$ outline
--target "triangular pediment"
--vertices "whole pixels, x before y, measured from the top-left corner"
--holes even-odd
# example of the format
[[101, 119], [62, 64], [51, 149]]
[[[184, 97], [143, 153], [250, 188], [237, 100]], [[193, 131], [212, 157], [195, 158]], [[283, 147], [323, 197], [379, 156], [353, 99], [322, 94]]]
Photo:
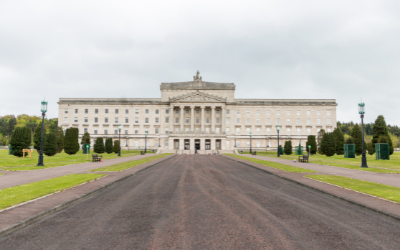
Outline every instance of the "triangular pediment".
[[228, 99], [217, 96], [198, 91], [194, 92], [178, 96], [170, 98], [169, 97], [170, 102], [226, 102], [226, 100]]

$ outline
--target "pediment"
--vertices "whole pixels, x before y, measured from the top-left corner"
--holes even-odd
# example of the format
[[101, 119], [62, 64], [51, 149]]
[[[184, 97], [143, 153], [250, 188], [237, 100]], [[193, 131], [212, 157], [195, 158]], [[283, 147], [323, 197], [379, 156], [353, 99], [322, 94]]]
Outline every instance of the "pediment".
[[225, 98], [213, 95], [198, 91], [190, 93], [170, 98], [169, 97], [170, 102], [226, 102], [227, 100], [227, 98]]

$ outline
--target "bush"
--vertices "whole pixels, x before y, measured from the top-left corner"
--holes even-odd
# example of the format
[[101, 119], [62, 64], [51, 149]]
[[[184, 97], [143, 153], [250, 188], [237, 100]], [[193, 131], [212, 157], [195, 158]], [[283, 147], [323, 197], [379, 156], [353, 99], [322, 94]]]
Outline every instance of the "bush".
[[291, 155], [293, 153], [292, 148], [292, 144], [291, 140], [287, 141], [286, 140], [284, 147], [284, 154], [287, 155]]
[[106, 139], [105, 148], [105, 152], [109, 154], [113, 152], [113, 142], [112, 138], [108, 138]]
[[312, 154], [316, 154], [317, 150], [316, 140], [315, 136], [311, 135], [309, 135], [306, 144], [307, 153], [309, 150], [308, 146], [311, 145], [311, 148], [310, 153]]
[[90, 135], [87, 131], [83, 136], [81, 142], [82, 146], [84, 144], [89, 144], [90, 146]]
[[340, 127], [337, 127], [333, 132], [333, 137], [335, 145], [335, 150], [337, 155], [343, 155], [344, 153], [344, 135]]
[[79, 141], [78, 143], [79, 129], [77, 128], [68, 128], [65, 133], [64, 140], [64, 152], [70, 155], [75, 154], [79, 151]]
[[64, 146], [64, 132], [62, 128], [61, 127], [57, 127], [55, 130], [55, 134], [57, 141], [57, 153], [61, 153], [64, 147], [63, 144]]
[[57, 152], [57, 139], [55, 134], [54, 133], [50, 133], [45, 135], [44, 145], [43, 150], [44, 154], [48, 156], [52, 156], [56, 154]]
[[379, 115], [375, 122], [373, 126], [373, 137], [372, 142], [375, 149], [375, 143], [379, 143], [380, 137], [384, 136], [388, 137], [388, 141], [390, 149], [390, 154], [393, 154], [394, 150], [393, 144], [389, 134], [389, 131], [386, 124], [384, 117], [381, 115]]
[[334, 134], [332, 133], [325, 133], [322, 139], [321, 145], [322, 151], [323, 151], [325, 155], [329, 157], [334, 155], [336, 150], [334, 140]]
[[367, 143], [367, 146], [368, 154], [371, 155], [375, 154], [375, 148], [373, 143], [372, 142], [368, 142], [370, 143]]
[[357, 155], [361, 155], [362, 153], [362, 134], [360, 126], [357, 124], [355, 124], [355, 125], [351, 131], [351, 136], [353, 141], [355, 145], [355, 154]]
[[10, 143], [13, 149], [13, 155], [18, 157], [22, 157], [23, 155], [22, 149], [26, 149], [30, 149], [29, 148], [31, 141], [31, 131], [29, 128], [25, 127], [16, 127], [12, 132]]
[[319, 133], [318, 131], [317, 140], [317, 145], [318, 147], [317, 152], [322, 155], [324, 154], [322, 150], [321, 149], [322, 139], [324, 134], [326, 133], [324, 129], [320, 129]]
[[114, 143], [114, 153], [118, 153], [119, 149], [119, 140], [115, 140]]
[[104, 142], [102, 137], [98, 137], [96, 140], [95, 145], [94, 143], [93, 151], [96, 153], [104, 153], [105, 151]]
[[42, 126], [38, 126], [35, 128], [34, 139], [33, 138], [34, 146], [34, 150], [35, 148], [38, 152], [40, 151], [41, 141], [41, 134]]

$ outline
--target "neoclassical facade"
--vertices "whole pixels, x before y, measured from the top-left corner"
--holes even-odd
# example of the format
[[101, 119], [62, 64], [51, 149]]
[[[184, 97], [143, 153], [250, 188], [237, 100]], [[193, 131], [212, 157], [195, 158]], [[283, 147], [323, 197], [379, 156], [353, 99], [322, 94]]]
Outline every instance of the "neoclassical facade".
[[277, 147], [277, 134], [276, 125], [280, 125], [280, 145], [287, 140], [292, 140], [293, 145], [304, 144], [308, 135], [316, 135], [320, 129], [331, 132], [336, 125], [336, 108], [337, 104], [335, 99], [238, 99], [234, 97], [236, 86], [232, 83], [219, 83], [203, 81], [198, 72], [192, 81], [184, 82], [164, 83], [160, 84], [161, 98], [63, 98], [59, 98], [59, 125], [65, 129], [69, 127], [78, 127], [81, 135], [86, 132], [90, 133], [93, 140], [97, 137], [111, 137], [117, 140], [120, 128], [122, 146], [132, 148], [144, 148], [146, 142], [148, 148], [158, 148], [166, 152], [172, 152], [178, 150], [188, 150], [193, 151], [195, 147], [201, 152], [209, 150], [222, 150], [245, 149], [251, 147], [256, 150], [272, 149]]

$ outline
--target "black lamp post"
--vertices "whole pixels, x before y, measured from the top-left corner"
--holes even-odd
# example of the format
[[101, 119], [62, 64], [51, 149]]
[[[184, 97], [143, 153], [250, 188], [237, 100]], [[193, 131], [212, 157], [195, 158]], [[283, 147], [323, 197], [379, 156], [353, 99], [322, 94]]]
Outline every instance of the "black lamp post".
[[145, 153], [147, 153], [147, 135], [148, 131], [145, 131]]
[[364, 133], [364, 127], [363, 120], [365, 112], [365, 104], [362, 102], [358, 104], [360, 117], [361, 117], [362, 129], [362, 160], [361, 167], [366, 168], [368, 168], [367, 163], [366, 155], [365, 150]]
[[121, 138], [120, 140], [121, 136], [121, 124], [118, 125], [119, 135], [119, 145], [118, 156], [121, 156]]
[[236, 138], [233, 140], [235, 140], [234, 143], [234, 147], [236, 147]]
[[252, 132], [250, 132], [250, 154], [252, 154]]
[[43, 159], [43, 145], [44, 127], [44, 120], [45, 114], [47, 111], [47, 104], [49, 104], [45, 101], [42, 101], [41, 104], [42, 120], [42, 124], [41, 141], [40, 150], [38, 162], [37, 166], [44, 166]]
[[160, 141], [160, 136], [159, 139], [159, 143], [158, 147], [162, 147], [161, 146], [160, 142], [161, 143]]
[[277, 132], [278, 138], [278, 143], [277, 148], [278, 152], [277, 153], [277, 157], [280, 157], [279, 142], [279, 137], [280, 125], [276, 125]]

